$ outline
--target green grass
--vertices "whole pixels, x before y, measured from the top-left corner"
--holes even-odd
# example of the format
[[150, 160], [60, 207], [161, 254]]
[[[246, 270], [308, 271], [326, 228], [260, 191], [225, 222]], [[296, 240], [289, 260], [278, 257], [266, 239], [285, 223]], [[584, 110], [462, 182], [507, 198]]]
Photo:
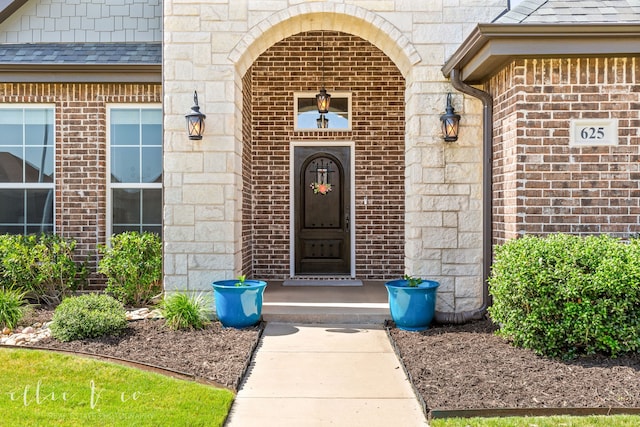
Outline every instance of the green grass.
[[516, 417], [494, 418], [461, 418], [435, 419], [430, 421], [430, 427], [635, 427], [640, 425], [640, 416], [617, 415], [613, 416], [587, 416], [583, 417], [571, 416], [535, 417]]
[[222, 426], [234, 397], [231, 391], [167, 377], [112, 363], [48, 352], [16, 349], [0, 349], [0, 410], [2, 425], [31, 426]]

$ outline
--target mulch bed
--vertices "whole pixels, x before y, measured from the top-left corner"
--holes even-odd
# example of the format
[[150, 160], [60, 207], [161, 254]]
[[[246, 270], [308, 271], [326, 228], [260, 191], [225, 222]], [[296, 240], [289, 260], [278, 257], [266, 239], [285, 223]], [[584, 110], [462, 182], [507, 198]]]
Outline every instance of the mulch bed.
[[[262, 326], [242, 329], [225, 328], [218, 322], [214, 322], [202, 330], [173, 331], [164, 325], [164, 320], [140, 320], [129, 322], [124, 334], [117, 336], [108, 336], [100, 338], [63, 342], [50, 338], [37, 342], [36, 346], [60, 350], [86, 353], [113, 357], [156, 366], [186, 374], [237, 390], [248, 363], [261, 334]], [[53, 312], [39, 311], [21, 323], [30, 324], [35, 321], [49, 321]]]
[[[553, 360], [535, 355], [532, 351], [515, 348], [494, 333], [496, 328], [489, 320], [462, 325], [435, 325], [429, 330], [417, 333], [390, 328], [389, 334], [411, 378], [415, 388], [426, 404], [427, 410], [448, 410], [482, 408], [596, 408], [640, 407], [640, 354], [628, 355], [613, 359], [598, 355], [582, 357], [569, 361]], [[215, 321], [203, 331], [173, 331], [165, 327], [162, 320], [131, 321], [123, 336], [62, 343], [54, 339], [43, 340], [37, 345], [57, 349], [106, 355], [160, 366], [199, 377], [236, 389], [260, 337], [261, 327], [240, 330], [225, 328]], [[51, 313], [41, 312], [30, 317], [26, 322], [47, 320]]]
[[488, 320], [462, 325], [435, 325], [430, 329], [421, 333], [403, 331], [395, 328], [390, 329], [390, 334], [416, 389], [424, 401], [428, 410], [446, 410], [484, 408], [592, 408], [640, 407], [640, 354], [628, 355], [613, 359], [598, 355], [580, 357], [570, 361], [555, 360], [539, 356], [531, 351], [513, 347], [503, 339], [495, 335], [496, 327]]

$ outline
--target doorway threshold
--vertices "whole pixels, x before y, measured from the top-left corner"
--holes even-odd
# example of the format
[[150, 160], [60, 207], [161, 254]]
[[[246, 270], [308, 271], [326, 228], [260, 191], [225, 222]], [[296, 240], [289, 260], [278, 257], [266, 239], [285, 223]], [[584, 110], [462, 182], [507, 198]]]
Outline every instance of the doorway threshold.
[[363, 281], [358, 279], [344, 278], [319, 278], [315, 277], [311, 278], [305, 278], [293, 278], [284, 280], [282, 286], [363, 286]]

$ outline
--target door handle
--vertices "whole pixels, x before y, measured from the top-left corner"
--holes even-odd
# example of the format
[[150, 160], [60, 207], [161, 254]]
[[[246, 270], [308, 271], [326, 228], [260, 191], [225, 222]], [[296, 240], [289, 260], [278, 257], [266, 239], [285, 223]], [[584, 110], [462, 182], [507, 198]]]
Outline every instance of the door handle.
[[345, 217], [345, 228], [348, 233], [349, 231], [350, 223], [350, 219], [349, 214], [346, 214]]

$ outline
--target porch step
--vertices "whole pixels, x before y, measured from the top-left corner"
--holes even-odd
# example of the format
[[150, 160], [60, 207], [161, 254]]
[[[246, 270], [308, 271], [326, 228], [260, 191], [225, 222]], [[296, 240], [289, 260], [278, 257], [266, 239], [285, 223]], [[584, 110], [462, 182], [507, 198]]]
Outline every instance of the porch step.
[[292, 302], [264, 302], [262, 312], [262, 319], [267, 322], [314, 324], [349, 324], [372, 325], [380, 325], [390, 318], [388, 304], [384, 303], [314, 303]]

